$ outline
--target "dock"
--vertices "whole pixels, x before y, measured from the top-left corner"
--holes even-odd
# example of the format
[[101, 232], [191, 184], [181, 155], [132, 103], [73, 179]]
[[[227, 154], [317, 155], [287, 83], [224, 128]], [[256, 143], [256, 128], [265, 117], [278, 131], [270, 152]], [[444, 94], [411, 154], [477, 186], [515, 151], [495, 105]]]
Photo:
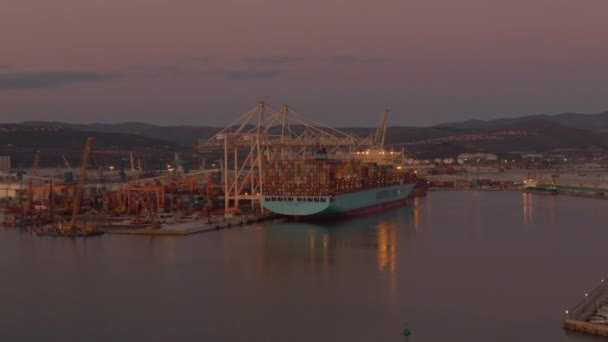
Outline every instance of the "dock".
[[608, 281], [602, 280], [600, 285], [591, 292], [585, 294], [585, 298], [573, 309], [566, 312], [566, 317], [564, 321], [564, 328], [570, 330], [592, 334], [602, 336], [608, 336], [608, 320], [601, 317], [605, 315], [604, 310], [608, 309]]
[[247, 225], [275, 218], [277, 216], [271, 215], [248, 215], [244, 216], [237, 216], [229, 218], [217, 218], [213, 220], [195, 220], [184, 222], [161, 224], [159, 228], [154, 228], [151, 226], [125, 229], [121, 228], [102, 228], [105, 233], [112, 234], [154, 235], [166, 235], [181, 236], [234, 227]]

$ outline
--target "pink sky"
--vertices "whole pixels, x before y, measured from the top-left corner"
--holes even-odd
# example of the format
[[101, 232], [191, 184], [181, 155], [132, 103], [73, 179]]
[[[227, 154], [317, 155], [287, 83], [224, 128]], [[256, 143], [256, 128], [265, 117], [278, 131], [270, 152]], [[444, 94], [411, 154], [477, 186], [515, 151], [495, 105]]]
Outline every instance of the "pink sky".
[[53, 120], [76, 122], [106, 122], [139, 121], [163, 124], [221, 125], [249, 110], [262, 98], [278, 106], [286, 103], [331, 125], [375, 125], [383, 108], [391, 108], [392, 125], [428, 125], [443, 122], [545, 113], [576, 112], [592, 113], [608, 110], [608, 0], [519, 0], [503, 1], [481, 0], [377, 0], [310, 0], [306, 1], [252, 0], [88, 0], [7, 0], [0, 11], [0, 121]]

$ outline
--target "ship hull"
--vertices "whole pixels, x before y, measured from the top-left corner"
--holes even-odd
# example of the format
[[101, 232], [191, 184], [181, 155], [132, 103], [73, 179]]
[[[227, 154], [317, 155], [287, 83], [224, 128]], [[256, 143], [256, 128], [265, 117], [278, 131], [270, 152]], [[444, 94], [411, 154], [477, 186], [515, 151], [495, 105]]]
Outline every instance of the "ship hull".
[[528, 187], [523, 189], [524, 194], [525, 193], [541, 195], [547, 195], [551, 196], [556, 195], [558, 194], [558, 190], [557, 188], [539, 187]]
[[332, 198], [331, 196], [272, 196], [266, 195], [262, 196], [262, 203], [265, 208], [277, 214], [299, 218], [337, 218], [369, 214], [404, 205], [407, 203], [407, 199], [414, 187], [416, 183], [406, 183], [401, 185], [392, 185], [336, 195]]

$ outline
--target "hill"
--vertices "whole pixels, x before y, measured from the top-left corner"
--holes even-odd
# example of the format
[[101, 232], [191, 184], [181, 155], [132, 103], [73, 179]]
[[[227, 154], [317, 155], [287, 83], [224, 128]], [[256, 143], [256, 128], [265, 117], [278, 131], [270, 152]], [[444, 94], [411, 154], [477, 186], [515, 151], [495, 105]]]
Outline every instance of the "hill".
[[[471, 120], [460, 122], [446, 123], [430, 127], [415, 127], [393, 126], [387, 129], [386, 144], [394, 148], [404, 148], [422, 158], [452, 156], [467, 152], [484, 152], [499, 153], [522, 152], [549, 152], [556, 149], [575, 149], [582, 150], [592, 147], [608, 149], [608, 118], [608, 111], [596, 114], [588, 114], [565, 113], [554, 115], [533, 115], [516, 118], [506, 118], [490, 120]], [[80, 151], [80, 142], [88, 135], [99, 136], [95, 147], [109, 150], [133, 151], [144, 154], [150, 150], [169, 151], [180, 151], [196, 159], [200, 157], [194, 151], [191, 145], [199, 139], [208, 139], [222, 129], [218, 127], [200, 126], [159, 126], [138, 122], [130, 122], [114, 124], [70, 124], [58, 122], [25, 122], [13, 127], [20, 127], [20, 133], [0, 137], [0, 145], [19, 140], [18, 145], [29, 149], [29, 153], [40, 146], [57, 150], [68, 149]], [[374, 132], [376, 128], [366, 127], [345, 127], [338, 129], [344, 132], [361, 136], [368, 136]], [[10, 152], [0, 149], [0, 154]], [[12, 125], [2, 125], [5, 129]]]
[[71, 124], [59, 122], [27, 121], [21, 124], [25, 126], [58, 128], [65, 130], [82, 131], [108, 133], [120, 133], [129, 135], [146, 137], [154, 139], [158, 139], [171, 142], [177, 145], [186, 146], [191, 146], [197, 139], [211, 137], [222, 128], [203, 126], [159, 126], [138, 122], [131, 122], [112, 124], [102, 124], [98, 123], [88, 124]]
[[56, 125], [38, 125], [0, 124], [0, 155], [11, 155], [14, 166], [29, 167], [32, 163], [34, 151], [40, 151], [42, 156], [41, 161], [41, 166], [55, 166], [64, 164], [63, 155], [71, 165], [78, 165], [81, 158], [82, 148], [87, 137], [91, 136], [95, 138], [94, 145], [94, 162], [100, 164], [115, 163], [119, 160], [127, 160], [132, 152], [138, 160], [155, 166], [162, 160], [172, 160], [174, 151], [182, 151], [193, 152], [190, 150], [181, 149], [178, 145], [169, 141], [131, 134], [111, 132], [98, 132], [87, 130], [66, 129]]

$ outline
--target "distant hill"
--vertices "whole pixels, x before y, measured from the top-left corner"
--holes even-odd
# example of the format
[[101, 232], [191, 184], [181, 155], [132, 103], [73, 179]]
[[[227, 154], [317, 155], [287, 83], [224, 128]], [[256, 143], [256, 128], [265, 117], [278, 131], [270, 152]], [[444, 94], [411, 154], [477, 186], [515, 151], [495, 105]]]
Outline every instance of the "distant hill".
[[[494, 120], [490, 122], [480, 121], [434, 126], [435, 129], [442, 129], [441, 134], [425, 139], [401, 139], [406, 141], [393, 143], [397, 147], [403, 147], [427, 157], [440, 157], [450, 155], [452, 156], [467, 152], [481, 152], [505, 154], [512, 152], [550, 152], [557, 149], [572, 149], [583, 150], [593, 146], [608, 150], [608, 135], [600, 133], [599, 129], [591, 130], [568, 126], [542, 116], [532, 116], [523, 118], [515, 119]], [[403, 129], [396, 127], [393, 133], [398, 136], [406, 134], [411, 129]], [[576, 121], [577, 125], [582, 126], [584, 122]]]
[[62, 154], [73, 165], [79, 164], [84, 143], [87, 137], [91, 136], [95, 138], [94, 145], [94, 162], [107, 163], [127, 158], [133, 153], [137, 159], [156, 165], [161, 160], [172, 160], [174, 151], [183, 151], [192, 152], [191, 149], [181, 149], [175, 142], [131, 134], [85, 130], [67, 129], [60, 125], [48, 125], [44, 124], [38, 125], [0, 124], [0, 155], [11, 155], [15, 166], [29, 167], [32, 163], [34, 151], [41, 151], [41, 162], [43, 166], [64, 165]]
[[[587, 114], [565, 113], [554, 115], [533, 115], [516, 118], [507, 118], [488, 120], [471, 120], [441, 124], [430, 127], [415, 127], [391, 126], [387, 129], [386, 144], [394, 148], [404, 148], [420, 157], [437, 157], [452, 156], [466, 152], [491, 152], [498, 153], [521, 152], [546, 152], [561, 148], [586, 149], [593, 146], [608, 150], [608, 122], [608, 111], [596, 114]], [[191, 146], [199, 139], [208, 139], [221, 130], [221, 127], [197, 126], [159, 126], [138, 122], [130, 122], [114, 124], [70, 124], [59, 122], [46, 122], [36, 121], [13, 126], [20, 126], [23, 132], [9, 136], [0, 133], [0, 144], [5, 144], [9, 141], [20, 141], [22, 146], [43, 146], [47, 148], [53, 147], [59, 150], [69, 145], [78, 151], [85, 137], [94, 134], [99, 137], [96, 146], [101, 148], [144, 151], [153, 149], [181, 151], [194, 159], [197, 155]], [[374, 133], [375, 127], [345, 127], [338, 129], [346, 133], [364, 137]], [[11, 125], [0, 125], [5, 128]]]
[[541, 119], [568, 127], [583, 129], [598, 132], [608, 130], [608, 111], [595, 114], [588, 114], [566, 113], [551, 115], [534, 115], [524, 116], [517, 118], [505, 118], [489, 120], [468, 120], [460, 122], [443, 123], [434, 127], [441, 127], [471, 130], [483, 130], [494, 129], [524, 122], [534, 119]]
[[136, 122], [130, 122], [114, 124], [101, 124], [97, 123], [91, 124], [72, 124], [57, 122], [27, 121], [21, 125], [40, 127], [52, 127], [78, 131], [118, 133], [140, 136], [168, 141], [178, 145], [187, 146], [192, 146], [198, 139], [210, 137], [222, 129], [217, 127], [197, 126], [159, 126]]

